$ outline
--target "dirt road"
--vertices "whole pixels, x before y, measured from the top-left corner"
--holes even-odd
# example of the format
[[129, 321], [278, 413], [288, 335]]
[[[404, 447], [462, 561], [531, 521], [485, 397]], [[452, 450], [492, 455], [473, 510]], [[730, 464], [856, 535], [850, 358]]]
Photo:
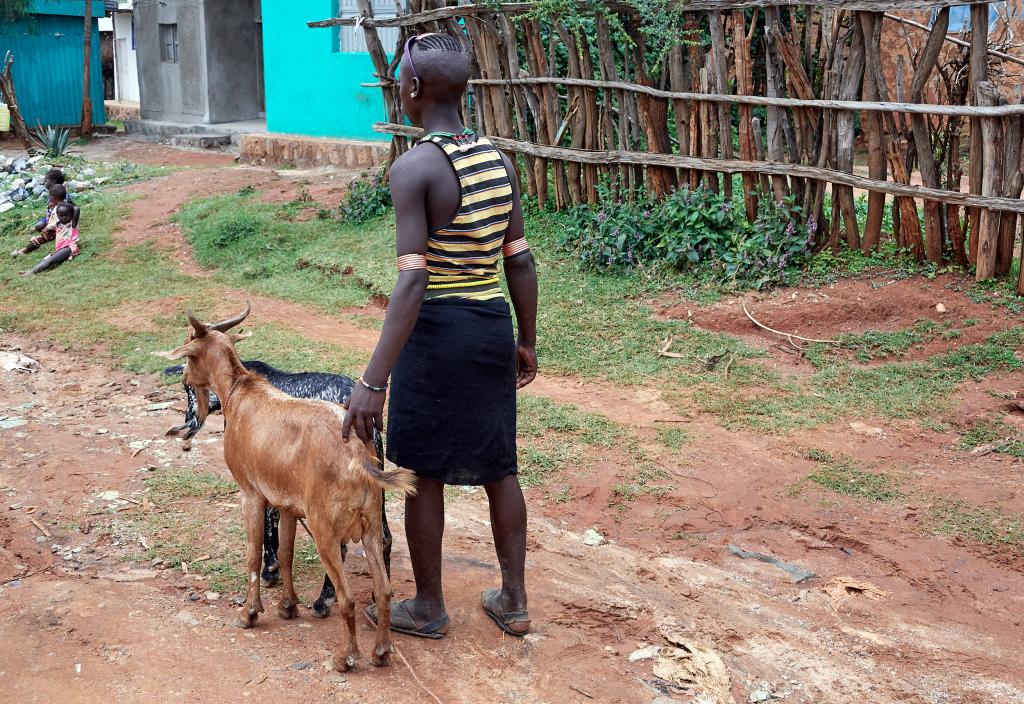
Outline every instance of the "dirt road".
[[[109, 361], [22, 336], [2, 334], [0, 350], [18, 350], [41, 363], [39, 372], [0, 374], [0, 494], [0, 689], [4, 701], [132, 702], [269, 700], [395, 702], [454, 702], [701, 702], [724, 701], [978, 703], [1024, 702], [1021, 560], [922, 530], [916, 499], [874, 504], [789, 489], [815, 469], [799, 448], [813, 446], [896, 467], [938, 491], [1021, 511], [1021, 463], [1008, 456], [959, 453], [910, 422], [874, 422], [880, 433], [854, 433], [846, 422], [786, 437], [725, 431], [710, 415], [677, 416], [655, 388], [624, 388], [557, 377], [541, 379], [531, 392], [629, 421], [645, 439], [666, 420], [681, 421], [694, 441], [658, 458], [673, 487], [662, 496], [639, 495], [617, 502], [616, 487], [630, 474], [632, 459], [619, 450], [595, 451], [557, 479], [571, 501], [544, 487], [527, 490], [530, 517], [528, 579], [535, 633], [523, 641], [503, 637], [477, 606], [479, 591], [498, 582], [483, 492], [450, 492], [445, 546], [446, 592], [453, 623], [450, 636], [438, 642], [395, 637], [405, 660], [379, 671], [363, 659], [355, 671], [342, 675], [326, 670], [327, 646], [340, 632], [338, 618], [282, 621], [273, 612], [278, 589], [272, 589], [255, 630], [233, 629], [233, 593], [211, 590], [211, 575], [151, 564], [154, 540], [187, 526], [197, 560], [239, 540], [237, 497], [230, 490], [154, 499], [153, 483], [180, 470], [226, 477], [216, 418], [188, 454], [162, 433], [179, 420], [177, 387], [113, 370]], [[166, 246], [179, 248], [189, 268], [186, 245], [166, 216], [195, 193], [228, 192], [255, 180], [265, 190], [290, 188], [276, 173], [214, 163], [137, 185], [160, 195], [153, 224]], [[314, 336], [368, 349], [375, 333], [338, 337], [343, 322], [294, 304], [268, 300], [256, 303], [259, 320], [285, 320]], [[1020, 375], [972, 384], [958, 396], [963, 414], [996, 411], [1006, 405], [988, 392], [1024, 386]], [[402, 506], [388, 506], [396, 540], [393, 584], [399, 597], [413, 589], [402, 529]], [[732, 555], [730, 545], [779, 557], [817, 575], [799, 583], [776, 566]], [[347, 563], [361, 605], [369, 602], [370, 583], [359, 557]], [[126, 145], [151, 159], [189, 161], [181, 153], [150, 145]], [[307, 566], [301, 598], [312, 600], [318, 567]], [[592, 527], [605, 537], [600, 545], [586, 545], [581, 536]], [[629, 661], [630, 654], [652, 644], [660, 655]], [[373, 636], [364, 621], [359, 630], [364, 653]], [[703, 672], [693, 664], [700, 653], [708, 656]]]

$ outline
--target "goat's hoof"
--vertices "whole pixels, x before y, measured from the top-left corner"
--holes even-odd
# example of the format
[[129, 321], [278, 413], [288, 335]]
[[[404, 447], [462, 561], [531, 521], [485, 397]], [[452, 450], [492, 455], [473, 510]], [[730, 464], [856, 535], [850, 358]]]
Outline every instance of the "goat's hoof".
[[245, 629], [253, 627], [257, 622], [259, 613], [263, 611], [262, 606], [251, 610], [247, 607], [243, 607], [240, 611], [234, 622], [234, 626]]
[[381, 667], [390, 665], [390, 658], [392, 646], [376, 646], [371, 656], [371, 662], [374, 666]]
[[279, 570], [274, 570], [270, 572], [265, 571], [261, 576], [260, 582], [262, 588], [271, 588], [281, 583], [281, 579]]
[[341, 658], [338, 655], [332, 656], [332, 664], [335, 670], [341, 672], [347, 671], [354, 667], [356, 663], [355, 657], [351, 655]]
[[316, 618], [323, 619], [330, 616], [332, 604], [323, 602], [319, 599], [313, 603], [311, 611], [313, 616]]
[[297, 604], [294, 601], [286, 600], [279, 603], [277, 609], [277, 613], [280, 618], [287, 620], [295, 618], [298, 614]]

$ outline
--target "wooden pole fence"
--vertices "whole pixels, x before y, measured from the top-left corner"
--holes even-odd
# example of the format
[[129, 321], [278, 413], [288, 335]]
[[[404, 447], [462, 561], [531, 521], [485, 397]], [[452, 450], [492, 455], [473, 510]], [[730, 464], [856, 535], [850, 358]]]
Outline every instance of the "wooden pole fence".
[[[380, 27], [400, 28], [403, 38], [414, 32], [445, 31], [457, 37], [471, 59], [470, 88], [462, 108], [465, 122], [514, 155], [523, 192], [560, 210], [599, 199], [604, 182], [623, 200], [664, 197], [676, 187], [704, 185], [728, 199], [737, 187], [748, 221], [759, 216], [758, 198], [790, 199], [816, 231], [813, 246], [876, 251], [886, 237], [917, 259], [977, 266], [978, 279], [1005, 275], [1011, 267], [1024, 218], [1024, 100], [1006, 100], [1015, 87], [1012, 70], [1024, 63], [1017, 49], [990, 45], [987, 4], [971, 4], [971, 29], [961, 38], [947, 34], [954, 0], [670, 0], [648, 11], [673, 15], [674, 44], [665, 45], [639, 30], [653, 19], [622, 0], [568, 0], [564, 3], [415, 0], [395, 17], [374, 17], [370, 0], [357, 0], [360, 15], [308, 23], [310, 27], [356, 26], [364, 33], [374, 62], [375, 86], [382, 90], [386, 114], [376, 129], [392, 136], [392, 160], [418, 132], [402, 124], [396, 77], [402, 46], [389, 56], [377, 37]], [[934, 11], [927, 25], [900, 14], [925, 8]], [[866, 170], [854, 166], [860, 144], [866, 151]], [[584, 30], [573, 20], [592, 17], [593, 25]], [[960, 156], [970, 134], [970, 157]], [[891, 226], [882, 225], [891, 207]]]

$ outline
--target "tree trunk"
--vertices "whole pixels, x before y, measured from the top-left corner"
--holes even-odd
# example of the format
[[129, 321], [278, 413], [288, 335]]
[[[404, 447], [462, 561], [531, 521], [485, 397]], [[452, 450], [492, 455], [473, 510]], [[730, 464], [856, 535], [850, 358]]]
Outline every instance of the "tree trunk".
[[22, 115], [18, 106], [12, 70], [14, 59], [13, 55], [9, 50], [5, 56], [3, 68], [0, 74], [0, 91], [10, 111], [11, 123], [14, 133], [21, 142], [26, 150], [32, 149], [34, 144]]
[[83, 79], [82, 106], [81, 135], [88, 138], [92, 132], [92, 106], [90, 94], [91, 34], [92, 17], [91, 12], [91, 0], [84, 0], [84, 40]]

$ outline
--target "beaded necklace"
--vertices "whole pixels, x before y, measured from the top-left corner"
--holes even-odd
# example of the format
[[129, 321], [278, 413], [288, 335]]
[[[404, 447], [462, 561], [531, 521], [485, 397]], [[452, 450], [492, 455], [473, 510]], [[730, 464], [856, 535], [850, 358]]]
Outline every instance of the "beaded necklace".
[[457, 134], [444, 131], [434, 131], [424, 136], [421, 141], [425, 141], [435, 137], [440, 137], [449, 139], [453, 141], [461, 152], [465, 152], [477, 141], [476, 136], [474, 131], [467, 127], [462, 132]]

